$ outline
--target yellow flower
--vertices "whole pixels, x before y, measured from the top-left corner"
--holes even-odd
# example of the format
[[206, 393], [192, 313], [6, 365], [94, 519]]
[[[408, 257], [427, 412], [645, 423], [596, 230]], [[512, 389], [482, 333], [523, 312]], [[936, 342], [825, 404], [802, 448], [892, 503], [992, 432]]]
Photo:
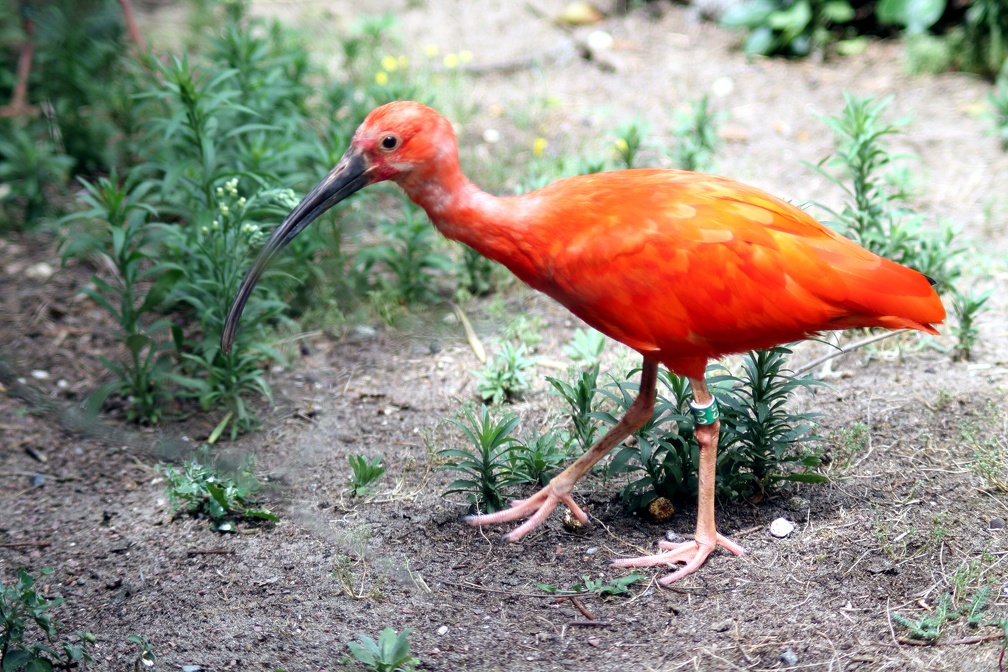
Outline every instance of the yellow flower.
[[449, 69], [453, 69], [457, 67], [459, 63], [459, 57], [453, 53], [449, 53], [444, 56], [443, 61], [444, 66]]
[[621, 138], [615, 141], [615, 147], [617, 151], [623, 153], [628, 151], [629, 147], [627, 141]]
[[424, 46], [424, 52], [428, 58], [433, 58], [437, 56], [439, 52], [438, 48], [436, 44], [431, 43]]
[[409, 61], [408, 56], [402, 55], [397, 58], [397, 63], [399, 67], [404, 69], [409, 65]]
[[547, 140], [541, 137], [537, 137], [533, 143], [533, 153], [535, 157], [541, 157], [543, 154], [547, 145]]
[[472, 52], [468, 50], [461, 50], [458, 55], [460, 62], [464, 63], [468, 63], [472, 60], [473, 56]]
[[384, 71], [380, 71], [375, 74], [375, 81], [378, 85], [383, 86], [387, 85], [389, 81], [388, 74]]
[[395, 57], [391, 56], [384, 56], [381, 60], [382, 67], [386, 72], [391, 73], [396, 71], [398, 67], [398, 61]]

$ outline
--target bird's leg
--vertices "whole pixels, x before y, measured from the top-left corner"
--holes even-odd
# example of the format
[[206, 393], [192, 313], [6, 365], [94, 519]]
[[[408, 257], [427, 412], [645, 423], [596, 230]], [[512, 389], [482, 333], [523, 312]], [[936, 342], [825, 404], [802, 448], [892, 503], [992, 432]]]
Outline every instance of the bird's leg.
[[644, 359], [638, 396], [618, 423], [591, 448], [562, 472], [556, 476], [541, 490], [527, 499], [513, 501], [510, 508], [491, 514], [467, 516], [465, 520], [471, 525], [480, 526], [512, 521], [528, 517], [524, 523], [503, 537], [509, 541], [517, 541], [530, 531], [540, 525], [559, 503], [563, 502], [581, 523], [588, 524], [588, 517], [573, 500], [570, 494], [575, 483], [613, 448], [646, 423], [652, 416], [654, 409], [658, 363]]
[[697, 523], [694, 540], [682, 543], [658, 542], [662, 551], [656, 554], [637, 558], [615, 560], [613, 564], [620, 567], [637, 567], [667, 564], [686, 563], [683, 567], [659, 580], [664, 585], [674, 582], [697, 570], [716, 547], [720, 545], [735, 555], [743, 555], [743, 547], [717, 532], [714, 516], [714, 490], [718, 439], [720, 426], [716, 402], [702, 379], [690, 378], [694, 399], [691, 406], [696, 424], [694, 433], [700, 448]]

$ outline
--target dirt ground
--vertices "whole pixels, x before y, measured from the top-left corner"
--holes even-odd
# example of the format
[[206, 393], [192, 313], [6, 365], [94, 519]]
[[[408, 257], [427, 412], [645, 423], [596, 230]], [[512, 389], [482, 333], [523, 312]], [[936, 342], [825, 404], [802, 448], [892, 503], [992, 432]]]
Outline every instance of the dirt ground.
[[[541, 109], [549, 149], [566, 152], [636, 116], [665, 139], [685, 101], [716, 89], [712, 103], [727, 116], [717, 171], [797, 202], [839, 203], [837, 191], [807, 166], [829, 153], [832, 139], [817, 116], [841, 110], [843, 91], [892, 97], [891, 116], [910, 118], [900, 147], [919, 156], [919, 211], [960, 225], [973, 251], [968, 270], [994, 291], [972, 362], [951, 362], [949, 335], [923, 341], [911, 334], [833, 361], [828, 388], [796, 400], [799, 407], [821, 413], [831, 483], [786, 489], [758, 503], [718, 505], [718, 526], [746, 547], [745, 557], [715, 553], [701, 571], [668, 588], [638, 583], [627, 597], [579, 596], [592, 621], [569, 599], [545, 594], [536, 582], [567, 586], [585, 576], [609, 580], [623, 575], [608, 560], [648, 552], [667, 531], [692, 532], [696, 508], [687, 502], [661, 527], [630, 515], [620, 506], [617, 483], [588, 478], [575, 492], [596, 523], [584, 532], [567, 532], [556, 515], [518, 545], [498, 541], [498, 529], [474, 530], [458, 520], [466, 505], [440, 495], [454, 475], [434, 468], [431, 452], [461, 441], [446, 420], [475, 395], [476, 358], [458, 327], [434, 320], [407, 333], [374, 325], [308, 339], [308, 354], [272, 377], [277, 406], [262, 410], [266, 428], [226, 447], [235, 454], [252, 453], [267, 487], [264, 498], [282, 521], [224, 537], [189, 517], [172, 520], [152, 447], [168, 440], [197, 443], [218, 420], [205, 416], [150, 432], [110, 422], [104, 439], [69, 433], [50, 415], [31, 414], [17, 389], [0, 389], [0, 574], [8, 581], [17, 567], [55, 567], [43, 586], [67, 600], [57, 615], [68, 627], [96, 633], [94, 670], [131, 670], [138, 649], [126, 641], [130, 633], [146, 636], [158, 657], [157, 670], [340, 670], [348, 642], [386, 627], [412, 628], [412, 649], [424, 670], [999, 670], [1004, 645], [996, 627], [952, 622], [936, 646], [914, 645], [890, 615], [926, 616], [972, 565], [961, 591], [992, 585], [989, 619], [1008, 617], [1007, 496], [987, 490], [969, 466], [975, 445], [963, 439], [963, 429], [1007, 441], [1008, 331], [1005, 264], [1008, 163], [981, 114], [988, 85], [969, 76], [907, 77], [899, 44], [873, 44], [858, 56], [827, 62], [747, 59], [737, 51], [738, 37], [698, 20], [689, 8], [658, 3], [599, 25], [616, 39], [606, 68], [580, 57], [571, 35], [543, 18], [561, 10], [559, 1], [475, 3], [459, 0], [374, 0], [367, 11], [394, 11], [406, 52], [418, 58], [428, 43], [447, 53], [470, 49], [478, 74], [465, 85], [476, 112], [461, 132], [463, 144], [491, 157], [508, 149], [482, 142], [484, 129], [513, 126], [520, 110]], [[24, 237], [0, 241], [0, 344], [27, 381], [57, 405], [78, 398], [101, 378], [99, 355], [113, 346], [111, 327], [98, 309], [76, 295], [94, 269], [76, 264], [61, 270], [53, 248]], [[348, 0], [257, 3], [256, 10], [307, 24], [317, 40], [332, 39], [361, 8]], [[577, 322], [549, 300], [517, 288], [505, 295], [508, 311], [541, 314], [545, 325], [537, 354], [558, 362]], [[349, 453], [382, 454], [388, 469], [379, 494], [358, 500], [348, 494]], [[531, 428], [559, 409], [543, 380], [557, 371], [539, 366], [526, 400], [512, 407]], [[858, 422], [870, 427], [868, 446], [851, 455], [838, 433]], [[797, 524], [790, 538], [774, 539], [767, 526], [782, 515]], [[809, 361], [829, 350], [816, 343], [799, 346], [794, 362]], [[632, 357], [610, 343], [608, 364], [623, 370]], [[147, 15], [149, 30], [171, 29], [174, 14]], [[479, 318], [481, 337], [493, 344], [500, 323]], [[58, 269], [45, 280], [27, 272], [42, 261]]]

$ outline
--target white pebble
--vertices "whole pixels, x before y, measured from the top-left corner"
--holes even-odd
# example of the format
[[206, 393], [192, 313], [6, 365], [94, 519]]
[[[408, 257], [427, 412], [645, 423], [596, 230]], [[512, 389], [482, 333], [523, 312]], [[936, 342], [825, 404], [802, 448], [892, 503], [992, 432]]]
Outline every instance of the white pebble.
[[602, 30], [595, 30], [588, 34], [586, 41], [588, 48], [592, 51], [606, 51], [612, 48], [615, 39], [607, 32]]
[[30, 375], [37, 380], [47, 380], [50, 376], [49, 372], [42, 370], [32, 370]]
[[493, 128], [488, 128], [483, 131], [482, 137], [485, 142], [491, 144], [495, 144], [499, 142], [501, 138], [501, 134], [497, 129]]
[[440, 626], [436, 632], [440, 635], [445, 635], [448, 631], [448, 626], [444, 625]]
[[714, 80], [711, 86], [711, 92], [717, 97], [725, 97], [734, 92], [734, 81], [729, 77], [723, 76]]
[[790, 535], [794, 531], [795, 525], [785, 518], [778, 518], [772, 522], [769, 529], [771, 534], [775, 537], [780, 538], [784, 538]]
[[25, 274], [29, 278], [46, 280], [54, 274], [54, 268], [49, 264], [45, 262], [42, 262], [31, 265], [26, 269]]

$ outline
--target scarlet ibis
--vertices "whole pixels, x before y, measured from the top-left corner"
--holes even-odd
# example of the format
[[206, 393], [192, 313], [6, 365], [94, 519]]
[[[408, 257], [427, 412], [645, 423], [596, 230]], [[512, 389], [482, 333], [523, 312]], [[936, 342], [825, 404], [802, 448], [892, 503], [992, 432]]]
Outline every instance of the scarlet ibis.
[[715, 404], [703, 378], [710, 358], [796, 341], [822, 331], [858, 327], [910, 328], [935, 333], [946, 312], [926, 276], [873, 254], [821, 224], [800, 209], [752, 187], [721, 177], [684, 171], [653, 169], [624, 170], [567, 178], [521, 196], [497, 197], [480, 190], [461, 173], [456, 138], [450, 123], [435, 111], [419, 103], [399, 101], [376, 108], [364, 119], [339, 163], [295, 208], [275, 230], [243, 280], [226, 320], [221, 346], [229, 351], [246, 300], [272, 258], [320, 214], [367, 185], [387, 180], [397, 183], [444, 236], [461, 242], [507, 267], [526, 284], [552, 297], [592, 327], [638, 351], [644, 357], [638, 396], [625, 415], [601, 440], [530, 498], [512, 502], [510, 509], [466, 519], [474, 527], [528, 519], [504, 537], [515, 542], [542, 523], [561, 501], [584, 524], [589, 518], [570, 496], [575, 483], [603, 456], [648, 421], [654, 411], [658, 364], [689, 378], [700, 453], [697, 525], [694, 539], [680, 544], [660, 543], [661, 553], [615, 562], [620, 566], [685, 565], [661, 580], [667, 584], [695, 571], [718, 545], [739, 556], [742, 547], [716, 531], [714, 513], [714, 485], [719, 424]]

